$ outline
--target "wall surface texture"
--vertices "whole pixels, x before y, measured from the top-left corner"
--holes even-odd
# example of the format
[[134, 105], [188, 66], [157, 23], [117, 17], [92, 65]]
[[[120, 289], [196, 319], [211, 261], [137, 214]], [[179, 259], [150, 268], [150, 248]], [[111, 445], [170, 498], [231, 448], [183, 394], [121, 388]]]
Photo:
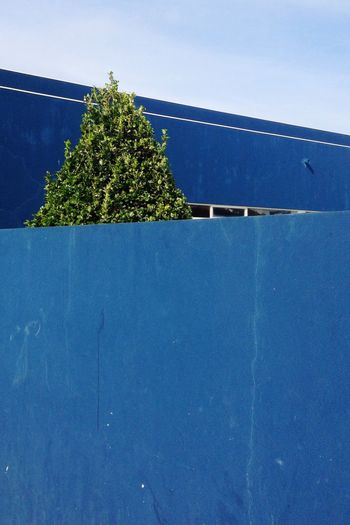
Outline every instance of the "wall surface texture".
[[347, 525], [350, 521], [350, 407], [350, 322], [350, 213], [344, 213], [66, 228], [0, 231], [0, 433], [0, 524], [30, 525]]
[[[144, 106], [158, 137], [164, 127], [170, 136], [168, 154], [175, 178], [190, 202], [310, 210], [350, 210], [350, 137], [342, 135], [233, 115], [139, 97], [135, 101]], [[81, 116], [84, 109], [83, 96], [91, 88], [73, 84], [0, 70], [0, 228], [19, 227], [42, 205], [44, 177], [46, 170], [55, 172], [63, 161], [64, 141], [69, 138], [74, 142], [78, 141]]]

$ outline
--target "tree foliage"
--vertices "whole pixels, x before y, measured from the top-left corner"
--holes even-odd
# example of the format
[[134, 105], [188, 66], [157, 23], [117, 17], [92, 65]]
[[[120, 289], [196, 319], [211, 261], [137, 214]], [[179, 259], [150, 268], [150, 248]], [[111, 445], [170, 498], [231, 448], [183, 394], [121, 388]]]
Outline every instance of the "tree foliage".
[[133, 94], [119, 92], [118, 83], [111, 73], [109, 82], [102, 88], [95, 88], [85, 99], [87, 108], [82, 120], [80, 140], [73, 150], [69, 141], [65, 142], [65, 160], [60, 170], [54, 175], [47, 172], [45, 190], [45, 203], [26, 225], [31, 227], [107, 223], [149, 221], [183, 219], [191, 218], [191, 211], [182, 192], [176, 188], [165, 152], [167, 140], [167, 136], [164, 130], [160, 144], [155, 138], [151, 125], [143, 113], [143, 108], [135, 108]]

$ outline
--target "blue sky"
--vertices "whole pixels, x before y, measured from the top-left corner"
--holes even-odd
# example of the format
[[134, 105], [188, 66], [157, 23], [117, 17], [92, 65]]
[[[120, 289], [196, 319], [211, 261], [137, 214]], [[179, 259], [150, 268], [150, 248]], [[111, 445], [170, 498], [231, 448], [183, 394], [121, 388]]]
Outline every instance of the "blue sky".
[[350, 0], [223, 0], [211, 1], [175, 0], [171, 2], [130, 0], [68, 1], [12, 0], [1, 5], [0, 30], [0, 67], [81, 83], [100, 85], [107, 79], [107, 72], [112, 69], [122, 89], [135, 92], [140, 95], [273, 120], [350, 133]]

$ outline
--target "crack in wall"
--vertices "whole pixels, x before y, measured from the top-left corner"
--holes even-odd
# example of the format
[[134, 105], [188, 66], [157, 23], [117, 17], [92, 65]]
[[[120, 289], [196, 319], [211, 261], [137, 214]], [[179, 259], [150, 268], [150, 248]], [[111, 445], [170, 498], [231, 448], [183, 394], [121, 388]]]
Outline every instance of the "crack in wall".
[[100, 371], [101, 362], [100, 364], [101, 344], [101, 334], [104, 327], [105, 321], [105, 313], [103, 308], [100, 313], [100, 318], [97, 333], [97, 357], [96, 370], [97, 368], [96, 376], [97, 374], [96, 381], [96, 390], [97, 394], [96, 405], [96, 426], [98, 432], [100, 428], [100, 377], [101, 369]]
[[253, 489], [252, 472], [255, 456], [254, 446], [255, 436], [255, 424], [256, 394], [257, 384], [256, 377], [257, 363], [259, 355], [258, 321], [259, 315], [259, 295], [260, 287], [259, 282], [261, 247], [261, 219], [257, 218], [255, 221], [256, 239], [256, 246], [254, 272], [254, 284], [255, 288], [253, 314], [252, 321], [253, 343], [253, 355], [250, 368], [251, 372], [251, 378], [252, 382], [251, 391], [250, 424], [250, 430], [248, 446], [248, 458], [246, 472], [246, 482], [248, 501], [248, 517], [249, 525], [253, 525], [254, 521], [253, 514]]

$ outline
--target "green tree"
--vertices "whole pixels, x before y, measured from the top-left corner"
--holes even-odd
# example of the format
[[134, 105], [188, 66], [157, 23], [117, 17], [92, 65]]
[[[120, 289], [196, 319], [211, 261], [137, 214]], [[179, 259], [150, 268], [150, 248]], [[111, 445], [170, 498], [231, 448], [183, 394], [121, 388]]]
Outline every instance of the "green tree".
[[33, 217], [25, 223], [28, 227], [166, 220], [185, 219], [191, 218], [191, 211], [182, 192], [176, 188], [165, 152], [167, 137], [165, 129], [160, 144], [155, 138], [151, 125], [144, 115], [142, 107], [137, 109], [134, 103], [134, 95], [118, 92], [118, 83], [110, 73], [110, 82], [102, 88], [95, 88], [85, 99], [87, 108], [82, 120], [80, 140], [73, 150], [69, 141], [65, 142], [65, 160], [60, 170], [54, 175], [47, 172], [45, 190], [45, 203]]

